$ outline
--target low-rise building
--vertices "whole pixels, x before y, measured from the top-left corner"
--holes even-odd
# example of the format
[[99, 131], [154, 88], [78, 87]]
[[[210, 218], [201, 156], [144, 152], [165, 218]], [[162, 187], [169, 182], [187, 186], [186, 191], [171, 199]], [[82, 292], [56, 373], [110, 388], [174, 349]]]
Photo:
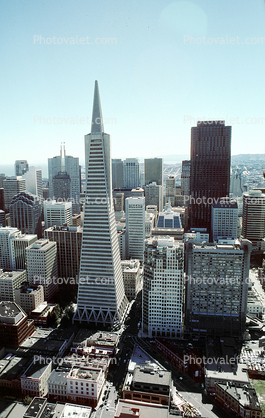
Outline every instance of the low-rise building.
[[158, 370], [149, 364], [145, 364], [143, 365], [135, 367], [133, 374], [129, 373], [127, 374], [122, 391], [122, 398], [124, 399], [135, 400], [143, 402], [166, 405], [170, 405], [171, 381], [171, 372], [163, 370]]
[[216, 383], [221, 384], [225, 384], [230, 381], [238, 387], [250, 386], [250, 383], [247, 371], [247, 367], [246, 364], [236, 364], [236, 361], [232, 362], [233, 359], [231, 359], [230, 363], [224, 363], [220, 364], [217, 362], [207, 363], [205, 369], [205, 387], [210, 395], [211, 394], [215, 393], [215, 387]]
[[219, 406], [236, 416], [244, 418], [246, 417], [251, 418], [262, 418], [262, 412], [257, 396], [255, 389], [247, 386], [241, 387], [236, 385], [232, 385], [227, 382], [227, 384], [216, 383], [215, 388], [215, 399]]
[[35, 358], [33, 361], [25, 372], [21, 377], [21, 385], [22, 393], [31, 397], [35, 397], [46, 396], [48, 392], [48, 386], [47, 382], [50, 375], [52, 371], [52, 362], [47, 359], [43, 359], [46, 361], [35, 361]]
[[34, 330], [34, 321], [28, 319], [28, 317], [25, 313], [16, 303], [12, 302], [4, 301], [6, 302], [0, 302], [0, 325], [1, 345], [9, 347], [16, 347], [20, 345], [27, 337], [33, 334]]
[[35, 397], [30, 404], [22, 418], [46, 418], [55, 417], [53, 418], [76, 417], [88, 418], [91, 416], [92, 408], [88, 406], [83, 406], [72, 404], [53, 403], [49, 403], [46, 398], [40, 397]]
[[103, 369], [98, 369], [87, 367], [78, 367], [74, 366], [70, 371], [67, 377], [67, 388], [68, 398], [70, 402], [74, 402], [83, 405], [89, 405], [94, 408], [97, 404], [99, 398], [105, 381], [105, 377]]
[[62, 364], [52, 371], [51, 375], [49, 376], [47, 384], [48, 384], [48, 396], [49, 400], [54, 401], [61, 401], [65, 402], [68, 400], [67, 385], [67, 376], [71, 370], [72, 366], [71, 364]]
[[28, 367], [32, 360], [32, 358], [13, 355], [10, 353], [0, 360], [0, 392], [2, 397], [7, 396], [13, 396], [20, 397], [22, 393], [21, 390], [21, 377], [25, 371]]

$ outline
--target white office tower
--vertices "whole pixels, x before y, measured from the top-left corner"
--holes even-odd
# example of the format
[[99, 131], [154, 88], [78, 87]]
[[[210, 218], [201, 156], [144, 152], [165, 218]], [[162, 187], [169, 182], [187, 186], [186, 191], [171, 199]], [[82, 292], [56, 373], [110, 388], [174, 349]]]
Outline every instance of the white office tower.
[[37, 240], [37, 235], [30, 235], [22, 234], [17, 228], [7, 227], [0, 227], [0, 268], [4, 269], [21, 270], [25, 270], [25, 248], [27, 247]]
[[[48, 166], [49, 188], [49, 197], [52, 199], [62, 197], [65, 201], [72, 202], [73, 206], [73, 213], [80, 213], [80, 181], [79, 162], [79, 158], [77, 158], [72, 156], [66, 155], [65, 145], [62, 143], [60, 151], [60, 156], [56, 156], [48, 159]], [[63, 184], [64, 181], [69, 183], [69, 191], [67, 187], [61, 186], [61, 190], [62, 194], [61, 196], [56, 195], [56, 183]], [[67, 180], [66, 180], [62, 177], [67, 177]], [[66, 189], [68, 193], [66, 197]], [[61, 177], [61, 179], [57, 177]]]
[[77, 307], [73, 321], [92, 323], [105, 326], [123, 322], [128, 302], [125, 294], [121, 266], [120, 253], [117, 234], [112, 195], [112, 181], [110, 147], [110, 135], [104, 133], [102, 114], [97, 80], [95, 86], [91, 129], [91, 133], [85, 136], [86, 185], [86, 198], [84, 212], [84, 219], [79, 279]]
[[27, 269], [28, 281], [30, 285], [42, 285], [44, 289], [44, 295], [45, 301], [49, 301], [56, 292], [58, 287], [57, 284], [58, 275], [57, 262], [57, 242], [52, 242], [46, 239], [40, 239], [33, 243], [33, 244], [26, 248], [26, 257]]
[[212, 240], [215, 241], [219, 238], [223, 237], [237, 239], [238, 219], [238, 206], [236, 201], [226, 197], [227, 198], [221, 198], [219, 202], [213, 203], [212, 207], [211, 222]]
[[26, 270], [14, 271], [4, 272], [0, 268], [0, 301], [11, 301], [15, 302], [15, 290], [20, 287], [22, 283], [27, 281], [27, 275]]
[[126, 225], [126, 258], [129, 259], [131, 258], [136, 259], [143, 261], [144, 248], [145, 234], [145, 197], [140, 197], [134, 198], [130, 197], [125, 199]]
[[163, 208], [163, 199], [162, 186], [157, 184], [156, 182], [152, 182], [144, 186], [145, 192], [145, 200], [146, 206], [152, 205], [156, 205], [159, 212], [161, 212]]
[[184, 285], [183, 281], [184, 271], [184, 248], [182, 243], [177, 243], [173, 237], [155, 237], [145, 241], [144, 264], [143, 289], [143, 300], [142, 304], [143, 314], [143, 332], [147, 334], [149, 338], [154, 337], [169, 337], [173, 338], [180, 337], [182, 332], [182, 309], [184, 294]]
[[11, 237], [14, 236], [20, 232], [17, 228], [4, 227], [0, 227], [0, 269], [11, 269], [13, 268], [13, 264], [11, 246]]
[[251, 190], [248, 192], [243, 193], [243, 212], [242, 233], [243, 237], [251, 241], [253, 246], [253, 250], [259, 250], [264, 251], [265, 247], [265, 240], [264, 242], [265, 234], [265, 194], [258, 190]]
[[123, 165], [123, 180], [124, 188], [129, 189], [131, 189], [139, 187], [140, 181], [140, 175], [139, 160], [136, 158], [128, 158], [124, 160]]
[[3, 179], [4, 197], [5, 210], [9, 210], [9, 206], [13, 197], [19, 193], [26, 191], [26, 180], [19, 176], [11, 176], [13, 177], [7, 177], [4, 181]]
[[29, 168], [28, 161], [26, 160], [16, 160], [15, 163], [15, 176], [21, 176], [27, 172]]
[[21, 177], [26, 180], [26, 188], [27, 192], [28, 192], [39, 197], [41, 201], [43, 199], [42, 180], [42, 170], [43, 169], [32, 166], [30, 166], [28, 171]]
[[72, 202], [57, 202], [54, 200], [52, 201], [45, 201], [44, 204], [44, 217], [45, 227], [46, 229], [52, 226], [60, 226], [64, 225], [68, 226], [72, 225]]

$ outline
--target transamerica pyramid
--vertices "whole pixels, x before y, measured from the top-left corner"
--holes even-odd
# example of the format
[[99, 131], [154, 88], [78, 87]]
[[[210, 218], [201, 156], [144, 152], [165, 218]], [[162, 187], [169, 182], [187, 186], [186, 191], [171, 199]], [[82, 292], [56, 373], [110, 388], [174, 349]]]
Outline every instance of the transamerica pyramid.
[[73, 321], [78, 322], [83, 322], [106, 325], [122, 324], [129, 303], [125, 294], [121, 267], [121, 263], [112, 196], [112, 169], [110, 151], [110, 135], [104, 133], [103, 121], [98, 86], [99, 82], [95, 81], [94, 97], [91, 128], [91, 133], [85, 136], [86, 191], [82, 244], [78, 290], [77, 307]]

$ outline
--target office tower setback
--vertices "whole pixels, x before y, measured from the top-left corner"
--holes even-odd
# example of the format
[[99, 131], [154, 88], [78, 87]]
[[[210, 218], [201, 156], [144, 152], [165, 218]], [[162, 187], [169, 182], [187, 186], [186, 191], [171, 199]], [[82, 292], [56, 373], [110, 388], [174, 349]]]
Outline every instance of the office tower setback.
[[9, 208], [11, 223], [11, 227], [15, 227], [19, 229], [23, 234], [37, 234], [40, 239], [42, 236], [42, 223], [41, 225], [42, 217], [42, 206], [40, 200], [35, 196], [29, 193], [21, 192], [12, 198]]
[[36, 196], [37, 196], [41, 201], [43, 197], [42, 182], [42, 169], [37, 167], [31, 166], [27, 172], [22, 176], [26, 181], [26, 191]]
[[26, 191], [26, 180], [21, 177], [14, 176], [12, 177], [8, 177], [3, 181], [4, 195], [5, 210], [9, 211], [9, 208], [12, 198], [16, 195], [24, 191]]
[[[73, 213], [80, 213], [80, 177], [79, 158], [71, 157], [73, 156], [66, 155], [65, 146], [64, 144], [61, 144], [60, 156], [56, 156], [48, 159], [49, 194], [49, 198], [58, 200], [59, 198], [63, 199], [67, 202], [72, 202], [73, 206]], [[60, 193], [60, 186], [61, 188], [61, 196]]]
[[44, 217], [45, 227], [48, 228], [52, 226], [61, 226], [65, 225], [69, 226], [72, 225], [72, 203], [70, 202], [57, 202], [55, 200], [51, 201], [44, 202]]
[[152, 158], [148, 159], [144, 159], [144, 171], [145, 179], [144, 181], [145, 185], [146, 185], [152, 182], [156, 182], [158, 186], [159, 185], [163, 186], [163, 159], [161, 158]]
[[223, 237], [237, 239], [238, 217], [238, 206], [236, 201], [229, 198], [225, 198], [212, 205], [212, 210], [211, 219], [212, 225], [211, 229], [212, 235], [212, 240], [215, 241], [219, 238]]
[[173, 237], [155, 237], [145, 241], [144, 264], [143, 287], [143, 299], [142, 303], [143, 315], [143, 331], [150, 337], [169, 337], [173, 338], [180, 337], [182, 333], [182, 307], [184, 295], [184, 279], [183, 281], [184, 271], [183, 244], [175, 242]]
[[137, 198], [127, 198], [125, 201], [126, 223], [126, 258], [131, 259], [129, 258], [138, 259], [143, 262], [144, 245], [145, 237], [145, 197], [139, 197]]
[[243, 212], [242, 233], [243, 237], [251, 241], [253, 246], [253, 250], [258, 250], [265, 251], [265, 194], [260, 190], [251, 190], [248, 192], [243, 193]]
[[191, 227], [206, 227], [210, 233], [211, 223], [211, 206], [215, 198], [217, 201], [222, 197], [229, 196], [230, 174], [231, 138], [231, 126], [225, 126], [224, 121], [197, 122], [197, 127], [191, 128], [191, 156], [190, 189], [189, 214], [190, 218], [189, 221]]
[[16, 160], [15, 163], [15, 176], [21, 176], [27, 172], [29, 168], [29, 166], [27, 160]]
[[189, 160], [185, 160], [183, 161], [182, 162], [181, 183], [181, 194], [184, 196], [190, 196], [190, 177], [191, 161]]
[[219, 240], [217, 244], [210, 244], [186, 242], [186, 271], [187, 275], [186, 286], [186, 331], [194, 335], [198, 335], [241, 336], [245, 329], [247, 306], [247, 293], [250, 261], [251, 245], [250, 241], [246, 240], [239, 241], [229, 240]]
[[123, 161], [120, 159], [112, 159], [112, 187], [113, 189], [118, 188], [123, 188]]
[[146, 206], [149, 205], [156, 205], [159, 212], [161, 212], [163, 208], [163, 195], [162, 186], [157, 184], [156, 182], [152, 182], [144, 186], [145, 192], [145, 202]]
[[15, 290], [20, 287], [21, 284], [27, 280], [27, 275], [26, 270], [14, 271], [4, 272], [0, 268], [0, 301], [11, 301], [15, 302]]
[[123, 165], [123, 184], [125, 189], [133, 189], [139, 187], [140, 183], [140, 175], [139, 160], [136, 158], [128, 158], [124, 160]]
[[111, 161], [110, 148], [110, 135], [104, 133], [102, 114], [97, 80], [95, 84], [93, 109], [92, 116], [91, 133], [85, 136], [86, 185], [86, 199], [84, 211], [84, 220], [79, 280], [77, 306], [74, 318], [75, 321], [106, 325], [118, 324], [123, 322], [127, 308], [128, 301], [125, 295], [121, 266], [120, 254], [117, 234], [112, 195]]
[[26, 248], [26, 256], [27, 270], [28, 282], [33, 285], [42, 285], [44, 289], [44, 295], [45, 301], [49, 301], [56, 292], [58, 288], [57, 283], [58, 276], [57, 261], [57, 246], [56, 242], [52, 242], [46, 239], [40, 239], [33, 243], [33, 244]]

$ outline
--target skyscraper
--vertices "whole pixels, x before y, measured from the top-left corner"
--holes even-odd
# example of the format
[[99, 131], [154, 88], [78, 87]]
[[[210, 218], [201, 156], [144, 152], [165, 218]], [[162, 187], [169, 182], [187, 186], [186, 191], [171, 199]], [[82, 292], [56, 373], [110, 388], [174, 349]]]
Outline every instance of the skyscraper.
[[55, 200], [51, 201], [45, 201], [44, 204], [44, 215], [45, 227], [48, 228], [52, 226], [61, 226], [65, 224], [68, 226], [72, 225], [72, 203], [70, 202], [57, 202]]
[[130, 258], [134, 258], [143, 261], [144, 250], [145, 230], [145, 197], [140, 197], [134, 198], [132, 197], [125, 200], [126, 222], [126, 257], [130, 259]]
[[37, 240], [37, 235], [30, 235], [22, 234], [17, 228], [5, 227], [0, 227], [0, 268], [6, 269], [21, 270], [25, 270], [25, 249]]
[[136, 158], [127, 158], [124, 160], [123, 167], [123, 180], [124, 188], [131, 189], [136, 188], [139, 186], [140, 182], [140, 173], [139, 160]]
[[[176, 192], [176, 184], [175, 177], [173, 176], [169, 176], [166, 180], [166, 192], [165, 201], [167, 204], [168, 200], [169, 198], [172, 205], [174, 205]], [[163, 209], [159, 210], [160, 211]]]
[[[80, 213], [80, 178], [79, 163], [79, 159], [71, 156], [66, 155], [65, 144], [61, 145], [60, 156], [56, 156], [48, 159], [49, 192], [49, 197], [52, 199], [56, 199], [61, 198], [68, 202], [72, 202], [73, 213]], [[61, 187], [61, 196], [59, 196], [59, 187]]]
[[27, 172], [29, 168], [28, 161], [26, 160], [16, 160], [15, 163], [15, 176], [21, 176]]
[[265, 194], [260, 190], [251, 190], [248, 192], [243, 193], [243, 212], [242, 233], [243, 237], [251, 241], [253, 245], [253, 250], [260, 250], [264, 251], [265, 247], [265, 241], [264, 243], [265, 233]]
[[219, 238], [223, 237], [237, 239], [238, 219], [238, 206], [236, 201], [229, 198], [225, 198], [227, 199], [222, 199], [218, 202], [212, 205], [212, 214], [211, 219], [212, 225], [211, 232], [212, 240], [215, 241]]
[[191, 153], [190, 194], [189, 217], [190, 227], [194, 227], [207, 228], [210, 233], [211, 226], [211, 206], [215, 199], [217, 200], [223, 197], [229, 196], [230, 174], [231, 140], [231, 126], [225, 126], [224, 121], [197, 122], [197, 127], [191, 128]]
[[163, 193], [162, 186], [160, 185], [156, 185], [158, 184], [154, 181], [144, 186], [145, 192], [145, 202], [146, 206], [151, 205], [156, 205], [159, 212], [161, 212], [163, 208], [163, 196], [162, 198]]
[[42, 169], [37, 167], [31, 166], [26, 173], [22, 176], [26, 181], [26, 191], [30, 193], [37, 196], [41, 199], [43, 198], [42, 183]]
[[44, 296], [46, 301], [49, 301], [56, 292], [58, 288], [57, 283], [58, 274], [57, 261], [57, 246], [56, 242], [52, 242], [46, 239], [41, 239], [36, 241], [28, 247], [26, 249], [27, 275], [29, 283], [33, 285], [39, 284], [43, 286], [44, 290]]
[[75, 321], [106, 325], [123, 322], [128, 302], [125, 295], [120, 256], [112, 196], [112, 185], [110, 143], [110, 135], [104, 133], [102, 114], [97, 80], [95, 84], [93, 109], [92, 116], [91, 133], [85, 136], [86, 185], [86, 194], [80, 267], [77, 305], [77, 309], [74, 316]]
[[42, 235], [42, 227], [41, 223], [42, 219], [42, 206], [40, 202], [37, 197], [29, 193], [22, 192], [13, 197], [9, 209], [10, 213], [11, 227], [15, 227], [19, 229], [22, 233], [27, 234], [37, 234], [40, 239]]
[[242, 335], [245, 329], [247, 306], [247, 293], [250, 261], [251, 245], [250, 241], [246, 240], [239, 241], [231, 240], [219, 240], [217, 244], [210, 244], [187, 242], [186, 247], [186, 271], [187, 275], [186, 288], [186, 330], [194, 335], [227, 335], [231, 336], [238, 335]]
[[20, 176], [14, 176], [10, 177], [7, 177], [3, 182], [4, 194], [4, 198], [5, 210], [9, 211], [9, 206], [13, 197], [19, 193], [25, 191], [26, 191], [26, 181]]
[[120, 159], [112, 159], [112, 187], [113, 189], [118, 188], [123, 188], [123, 161]]
[[175, 242], [173, 237], [159, 238], [161, 237], [154, 237], [145, 241], [144, 264], [143, 291], [143, 331], [147, 333], [150, 338], [154, 336], [167, 337], [180, 337], [182, 332], [182, 308], [184, 296], [184, 285], [183, 281], [184, 269], [183, 244]]
[[[191, 161], [189, 160], [186, 160], [182, 161], [181, 183], [181, 194], [184, 196], [189, 196], [190, 194], [190, 171]], [[184, 200], [185, 202], [185, 199]]]
[[156, 182], [158, 186], [159, 185], [163, 186], [163, 159], [161, 158], [152, 158], [148, 159], [144, 159], [144, 171], [145, 179], [144, 181], [145, 185], [149, 184], [151, 182]]

